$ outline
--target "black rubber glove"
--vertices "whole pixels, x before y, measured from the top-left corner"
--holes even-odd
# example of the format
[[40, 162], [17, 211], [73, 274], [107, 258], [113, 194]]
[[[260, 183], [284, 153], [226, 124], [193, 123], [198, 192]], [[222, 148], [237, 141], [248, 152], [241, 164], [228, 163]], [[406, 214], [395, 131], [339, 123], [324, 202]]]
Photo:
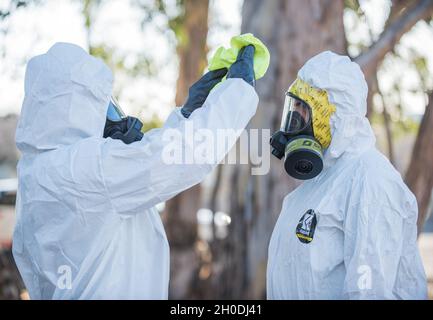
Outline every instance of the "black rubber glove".
[[204, 103], [213, 87], [221, 81], [227, 73], [227, 67], [222, 69], [215, 70], [207, 73], [200, 79], [194, 84], [190, 87], [189, 92], [188, 98], [181, 110], [182, 115], [186, 118], [189, 118], [193, 111], [201, 107]]
[[229, 69], [227, 76], [227, 78], [241, 78], [254, 87], [255, 85], [254, 61], [255, 48], [253, 45], [249, 45], [242, 48], [239, 53], [236, 62], [233, 63]]

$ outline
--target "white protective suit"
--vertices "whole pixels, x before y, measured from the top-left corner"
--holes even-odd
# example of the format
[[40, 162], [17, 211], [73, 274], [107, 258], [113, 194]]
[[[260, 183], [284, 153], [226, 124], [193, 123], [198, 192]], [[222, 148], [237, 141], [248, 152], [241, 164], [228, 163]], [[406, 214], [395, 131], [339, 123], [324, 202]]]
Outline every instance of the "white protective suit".
[[[367, 85], [359, 66], [346, 57], [328, 51], [311, 58], [298, 73], [298, 77], [315, 87], [327, 91], [330, 103], [336, 105], [336, 112], [331, 118], [332, 141], [325, 153], [325, 168], [316, 178], [307, 181], [285, 197], [280, 216], [273, 232], [268, 252], [267, 295], [269, 299], [423, 299], [427, 297], [426, 278], [417, 246], [417, 203], [414, 196], [405, 185], [400, 175], [389, 162], [375, 147], [375, 138], [366, 116]], [[302, 217], [311, 208], [316, 213], [317, 223], [312, 243], [302, 243], [296, 235], [296, 228]]]
[[[17, 204], [17, 221], [13, 242], [14, 257], [32, 299], [166, 299], [168, 295], [169, 271], [169, 248], [164, 229], [155, 205], [202, 181], [235, 143], [235, 138], [217, 151], [215, 164], [165, 164], [161, 157], [168, 142], [163, 140], [168, 130], [175, 129], [182, 134], [187, 123], [197, 129], [205, 128], [215, 135], [218, 129], [238, 129], [240, 134], [256, 111], [258, 99], [254, 89], [241, 79], [228, 79], [211, 92], [203, 107], [197, 110], [186, 120], [177, 108], [170, 116], [164, 127], [147, 132], [141, 141], [128, 145], [119, 140], [102, 138], [112, 86], [112, 73], [101, 61], [90, 56], [83, 49], [71, 44], [57, 43], [45, 54], [33, 58], [28, 64], [25, 81], [25, 97], [16, 134], [17, 145], [22, 154], [18, 167], [19, 185]], [[183, 154], [192, 153], [192, 146], [186, 136], [181, 136]]]

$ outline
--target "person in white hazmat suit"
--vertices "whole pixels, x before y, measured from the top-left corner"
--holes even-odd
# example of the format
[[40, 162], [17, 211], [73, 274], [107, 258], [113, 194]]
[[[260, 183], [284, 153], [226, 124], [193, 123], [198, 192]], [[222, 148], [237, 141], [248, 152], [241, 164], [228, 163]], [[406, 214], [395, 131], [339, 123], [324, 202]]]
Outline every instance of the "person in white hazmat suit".
[[267, 298], [272, 299], [423, 299], [427, 297], [426, 278], [417, 246], [417, 201], [391, 164], [375, 147], [375, 138], [366, 115], [367, 85], [360, 67], [346, 56], [342, 56], [326, 51], [310, 59], [301, 69], [296, 80], [288, 90], [281, 128], [272, 138], [273, 154], [284, 159], [284, 165], [288, 175], [306, 181], [285, 197], [280, 214], [272, 235], [268, 252], [267, 285]]
[[[13, 239], [13, 253], [20, 272], [32, 299], [166, 299], [168, 295], [169, 271], [169, 247], [160, 217], [154, 206], [173, 197], [180, 192], [202, 181], [225, 156], [256, 111], [258, 97], [253, 87], [254, 81], [253, 61], [254, 47], [245, 47], [229, 70], [223, 69], [208, 73], [192, 87], [186, 104], [172, 112], [164, 126], [144, 134], [140, 132], [141, 125], [137, 119], [124, 116], [114, 101], [110, 101], [112, 90], [112, 74], [103, 62], [91, 56], [78, 46], [58, 42], [47, 53], [33, 58], [28, 64], [25, 79], [25, 96], [16, 135], [16, 143], [22, 155], [18, 165], [19, 186], [17, 200], [17, 222]], [[164, 135], [174, 130], [181, 135], [180, 150], [183, 155], [193, 152], [191, 141], [184, 132], [187, 125], [193, 126], [194, 130], [207, 129], [215, 136], [218, 129], [235, 129], [237, 135], [222, 148], [217, 149], [214, 162], [166, 164], [163, 159], [167, 141]], [[210, 91], [227, 73], [227, 79]]]

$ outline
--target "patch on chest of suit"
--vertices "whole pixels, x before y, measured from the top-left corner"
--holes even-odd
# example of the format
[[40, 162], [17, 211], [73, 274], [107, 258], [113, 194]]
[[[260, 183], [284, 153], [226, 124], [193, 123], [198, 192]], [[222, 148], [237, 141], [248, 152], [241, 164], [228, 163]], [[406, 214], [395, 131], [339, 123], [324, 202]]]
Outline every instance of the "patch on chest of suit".
[[296, 235], [301, 242], [304, 243], [309, 243], [313, 240], [316, 227], [317, 223], [317, 217], [315, 212], [313, 209], [309, 209], [301, 218], [296, 228]]

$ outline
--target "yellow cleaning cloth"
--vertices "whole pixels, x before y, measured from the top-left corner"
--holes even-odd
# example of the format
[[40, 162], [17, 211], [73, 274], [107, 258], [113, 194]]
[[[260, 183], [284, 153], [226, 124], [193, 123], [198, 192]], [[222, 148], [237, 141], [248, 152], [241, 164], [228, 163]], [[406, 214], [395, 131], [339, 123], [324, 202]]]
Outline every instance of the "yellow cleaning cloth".
[[257, 38], [251, 33], [247, 33], [242, 35], [236, 36], [231, 39], [231, 48], [227, 49], [223, 47], [218, 48], [214, 56], [210, 60], [208, 69], [211, 71], [223, 68], [228, 68], [236, 61], [239, 51], [244, 47], [250, 45], [254, 45], [255, 49], [254, 60], [254, 66], [255, 76], [256, 80], [262, 78], [265, 74], [269, 66], [270, 60], [270, 55], [269, 51], [265, 45]]

